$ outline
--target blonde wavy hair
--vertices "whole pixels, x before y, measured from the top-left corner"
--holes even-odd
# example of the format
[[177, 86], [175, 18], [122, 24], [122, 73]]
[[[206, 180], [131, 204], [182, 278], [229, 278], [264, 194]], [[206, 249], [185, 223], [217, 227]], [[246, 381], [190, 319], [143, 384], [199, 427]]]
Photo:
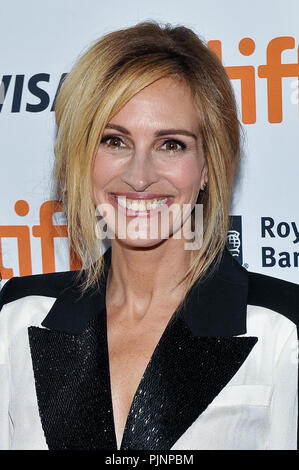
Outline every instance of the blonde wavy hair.
[[97, 219], [91, 177], [95, 153], [107, 123], [136, 93], [160, 78], [171, 76], [188, 84], [193, 94], [201, 125], [201, 131], [209, 178], [207, 191], [199, 193], [198, 203], [203, 203], [204, 223], [203, 244], [184, 277], [186, 281], [185, 296], [193, 285], [203, 277], [212, 263], [216, 268], [225, 245], [229, 223], [229, 211], [234, 181], [240, 159], [240, 127], [233, 90], [230, 81], [220, 60], [192, 30], [181, 25], [160, 24], [152, 19], [127, 28], [108, 33], [95, 42], [78, 60], [62, 84], [55, 103], [55, 114], [58, 131], [55, 147], [55, 161], [54, 174], [67, 217], [70, 245], [83, 262], [84, 274], [83, 291], [96, 285], [100, 280], [104, 267], [100, 241], [96, 234]]

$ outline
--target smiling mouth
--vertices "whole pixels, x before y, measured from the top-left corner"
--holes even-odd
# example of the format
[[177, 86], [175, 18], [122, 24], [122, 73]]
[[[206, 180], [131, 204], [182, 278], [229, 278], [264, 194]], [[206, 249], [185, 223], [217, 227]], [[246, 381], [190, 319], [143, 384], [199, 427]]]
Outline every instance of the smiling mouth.
[[124, 196], [120, 196], [118, 197], [116, 196], [117, 201], [119, 205], [125, 208], [136, 211], [140, 212], [149, 210], [153, 210], [165, 204], [168, 200], [168, 198], [166, 198], [147, 200], [142, 199], [140, 200], [135, 200], [129, 199]]
[[146, 213], [149, 211], [153, 211], [161, 207], [170, 203], [173, 198], [172, 196], [158, 197], [150, 199], [148, 197], [143, 198], [138, 195], [138, 198], [129, 198], [123, 195], [119, 195], [111, 193], [108, 195], [110, 195], [117, 204], [117, 205], [126, 210], [133, 213]]

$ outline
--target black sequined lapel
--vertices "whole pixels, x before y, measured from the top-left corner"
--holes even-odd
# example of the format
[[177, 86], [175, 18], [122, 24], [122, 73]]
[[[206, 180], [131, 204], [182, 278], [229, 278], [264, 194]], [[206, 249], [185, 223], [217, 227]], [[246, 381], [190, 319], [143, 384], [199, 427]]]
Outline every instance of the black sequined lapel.
[[[170, 449], [194, 421], [207, 407], [236, 373], [247, 357], [257, 341], [257, 337], [200, 337], [194, 336], [182, 318], [178, 317], [167, 326], [148, 364], [132, 402], [121, 444], [121, 450], [137, 449], [162, 450]], [[28, 331], [40, 417], [48, 448], [54, 450], [66, 449], [70, 450], [81, 449], [98, 450], [103, 449], [116, 450], [117, 446], [114, 425], [110, 381], [106, 324], [106, 314], [105, 310], [90, 320], [86, 329], [79, 336], [37, 327], [29, 327]]]
[[207, 407], [236, 373], [247, 357], [257, 341], [257, 337], [199, 337], [193, 336], [185, 322], [180, 318], [168, 325], [148, 365], [134, 397], [126, 425], [120, 450], [136, 449], [141, 450], [169, 450], [194, 421]]
[[67, 334], [63, 332], [34, 327], [28, 327], [29, 338], [40, 417], [47, 444], [50, 450], [103, 449], [117, 449], [113, 419], [108, 358], [105, 311], [92, 318], [87, 327], [80, 335]]

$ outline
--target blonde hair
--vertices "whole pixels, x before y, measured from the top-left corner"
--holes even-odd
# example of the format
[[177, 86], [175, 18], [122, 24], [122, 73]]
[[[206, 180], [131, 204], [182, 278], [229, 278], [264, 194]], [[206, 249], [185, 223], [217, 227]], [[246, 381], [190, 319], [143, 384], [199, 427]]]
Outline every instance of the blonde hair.
[[204, 210], [204, 227], [203, 244], [184, 277], [187, 281], [185, 295], [195, 282], [203, 277], [212, 263], [216, 268], [225, 245], [229, 223], [229, 211], [235, 175], [239, 165], [240, 155], [240, 124], [238, 120], [235, 100], [230, 81], [219, 59], [191, 29], [183, 26], [161, 25], [152, 19], [131, 27], [106, 34], [94, 43], [79, 59], [65, 79], [56, 99], [55, 113], [58, 130], [55, 148], [55, 176], [67, 217], [70, 243], [75, 252], [82, 258], [85, 271], [83, 290], [96, 285], [103, 272], [103, 256], [99, 257], [101, 242], [96, 236], [96, 226], [97, 222], [91, 176], [95, 152], [107, 123], [135, 94], [158, 79], [171, 76], [188, 84], [194, 96], [201, 125], [201, 132], [208, 169], [208, 191], [199, 193], [198, 203], [202, 203]]

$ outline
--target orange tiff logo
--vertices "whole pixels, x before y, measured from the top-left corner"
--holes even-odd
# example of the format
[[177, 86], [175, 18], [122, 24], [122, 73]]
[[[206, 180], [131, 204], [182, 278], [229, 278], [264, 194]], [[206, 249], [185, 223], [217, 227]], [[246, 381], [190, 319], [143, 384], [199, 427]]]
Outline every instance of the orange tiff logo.
[[[258, 77], [263, 78], [267, 80], [267, 91], [268, 119], [270, 123], [278, 123], [282, 122], [282, 77], [292, 77], [297, 78], [297, 96], [296, 103], [298, 104], [299, 57], [299, 47], [297, 47], [297, 55], [295, 63], [282, 63], [282, 55], [283, 51], [295, 48], [295, 38], [287, 36], [285, 37], [277, 37], [271, 40], [267, 47], [266, 58], [266, 64], [257, 67], [257, 71]], [[242, 122], [245, 124], [252, 124], [256, 122], [256, 74], [255, 67], [251, 65], [244, 65], [242, 66], [229, 66], [225, 67], [228, 75], [231, 80], [240, 80], [241, 96], [241, 106]], [[244, 56], [251, 56], [255, 50], [255, 41], [251, 38], [243, 38], [239, 43], [239, 51]], [[208, 47], [215, 52], [219, 59], [222, 60], [222, 43], [218, 40], [212, 40], [208, 42]]]
[[[67, 237], [67, 225], [53, 225], [53, 215], [63, 211], [62, 205], [57, 201], [50, 200], [45, 202], [41, 205], [39, 214], [40, 220], [39, 225], [32, 226], [32, 235], [40, 239], [41, 249], [42, 267], [43, 273], [55, 272], [55, 255], [54, 238]], [[31, 238], [30, 227], [27, 225], [0, 225], [0, 272], [3, 279], [9, 279], [14, 276], [13, 268], [8, 267], [4, 267], [3, 263], [2, 248], [1, 242], [3, 238], [14, 238], [17, 240], [19, 267], [19, 272], [20, 276], [31, 275], [32, 271], [31, 246]], [[29, 205], [27, 201], [23, 200], [19, 200], [15, 204], [14, 208], [17, 215], [23, 217], [27, 215], [29, 211]], [[69, 256], [71, 270], [80, 269], [82, 264], [80, 260], [70, 251]]]

